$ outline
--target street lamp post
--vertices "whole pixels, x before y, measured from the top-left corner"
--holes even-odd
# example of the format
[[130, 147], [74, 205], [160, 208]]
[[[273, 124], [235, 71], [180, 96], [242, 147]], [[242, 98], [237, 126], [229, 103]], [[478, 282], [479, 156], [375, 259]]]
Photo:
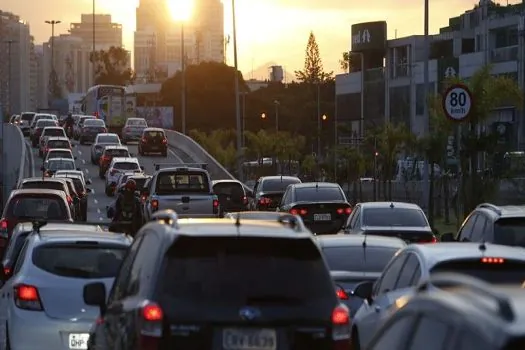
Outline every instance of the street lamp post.
[[54, 29], [56, 24], [60, 24], [62, 22], [58, 20], [46, 20], [45, 23], [50, 24], [52, 28], [51, 47], [51, 64], [53, 72], [55, 70], [54, 51]]
[[[423, 66], [424, 74], [424, 114], [424, 125], [423, 136], [427, 137], [429, 133], [429, 108], [428, 104], [429, 88], [429, 53], [430, 49], [429, 34], [429, 0], [424, 0], [424, 68]], [[428, 159], [425, 159], [423, 171], [423, 195], [424, 205], [428, 213], [430, 197], [429, 170], [429, 166]]]
[[278, 100], [274, 100], [275, 112], [275, 124], [276, 132], [280, 131], [279, 130], [279, 110], [280, 102]]
[[12, 109], [12, 84], [11, 86], [12, 80], [12, 51], [11, 49], [13, 44], [17, 42], [13, 40], [8, 40], [4, 43], [7, 43], [8, 47], [7, 53], [8, 57], [8, 69], [7, 90], [7, 107], [8, 114], [10, 114]]
[[241, 93], [243, 97], [242, 108], [242, 147], [245, 148], [246, 146], [246, 141], [245, 137], [246, 129], [246, 95], [249, 93], [245, 91]]
[[[95, 47], [96, 40], [95, 27], [96, 22], [95, 9], [95, 4], [96, 6], [95, 0], [93, 0], [92, 3], [92, 55], [95, 55], [96, 50]], [[96, 63], [94, 58], [93, 56], [92, 68], [92, 72], [93, 78], [92, 76], [93, 81], [93, 85], [95, 85], [96, 72], [95, 71]]]
[[182, 133], [186, 135], [186, 83], [185, 50], [185, 39], [184, 26], [184, 22], [181, 21], [181, 109], [182, 129]]
[[233, 33], [233, 48], [235, 73], [235, 77], [234, 81], [235, 85], [235, 95], [236, 117], [236, 131], [237, 161], [237, 171], [238, 177], [241, 181], [243, 180], [242, 163], [242, 146], [241, 123], [240, 109], [239, 92], [239, 82], [238, 69], [237, 46], [236, 21], [235, 8], [235, 0], [232, 0], [232, 11]]
[[321, 82], [318, 82], [317, 85], [317, 157], [319, 158], [321, 154], [321, 139], [320, 135], [321, 129], [321, 89], [320, 84], [321, 86]]

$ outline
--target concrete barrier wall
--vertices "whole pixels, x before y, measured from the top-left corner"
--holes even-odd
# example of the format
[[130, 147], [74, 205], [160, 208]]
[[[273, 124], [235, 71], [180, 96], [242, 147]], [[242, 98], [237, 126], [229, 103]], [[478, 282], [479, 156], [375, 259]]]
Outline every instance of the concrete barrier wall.
[[4, 123], [4, 135], [5, 139], [3, 142], [4, 148], [5, 172], [3, 175], [5, 189], [7, 193], [2, 197], [5, 201], [8, 197], [10, 192], [17, 184], [20, 178], [27, 176], [28, 169], [26, 159], [26, 145], [22, 133], [18, 127], [12, 124]]

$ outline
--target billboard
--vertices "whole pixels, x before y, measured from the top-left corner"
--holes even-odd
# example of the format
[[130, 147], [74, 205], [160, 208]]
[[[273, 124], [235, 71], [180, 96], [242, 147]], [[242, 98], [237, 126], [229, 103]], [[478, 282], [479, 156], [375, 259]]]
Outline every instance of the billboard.
[[173, 129], [173, 107], [135, 107], [136, 117], [140, 118], [144, 118], [147, 122], [149, 127], [157, 127], [165, 129]]
[[386, 21], [378, 21], [376, 22], [372, 22], [360, 23], [352, 25], [351, 28], [352, 45], [351, 50], [353, 52], [376, 51], [385, 51], [387, 46], [387, 25]]

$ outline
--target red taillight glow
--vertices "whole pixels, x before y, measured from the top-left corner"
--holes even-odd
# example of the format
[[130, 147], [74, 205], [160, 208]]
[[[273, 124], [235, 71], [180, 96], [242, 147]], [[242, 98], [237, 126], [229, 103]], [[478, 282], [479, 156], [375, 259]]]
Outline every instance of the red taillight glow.
[[144, 195], [141, 196], [141, 201], [144, 202], [145, 202], [147, 197]]
[[6, 276], [10, 275], [11, 271], [11, 269], [7, 267], [4, 267], [4, 275]]
[[290, 212], [290, 214], [294, 215], [298, 215], [298, 210], [296, 209], [291, 209]]
[[8, 226], [8, 222], [7, 219], [2, 219], [0, 222], [0, 229], [5, 230], [7, 230]]
[[147, 139], [146, 138], [142, 138], [141, 141], [143, 143], [147, 143]]
[[214, 208], [218, 208], [219, 204], [219, 201], [216, 199], [214, 199], [213, 202], [213, 206]]
[[341, 300], [348, 300], [349, 298], [348, 294], [341, 288], [339, 287], [337, 287], [336, 292], [337, 297]]
[[336, 214], [343, 214], [344, 213], [344, 209], [342, 208], [338, 208], [336, 212], [338, 213]]
[[491, 264], [502, 264], [506, 261], [502, 258], [488, 257], [485, 257], [481, 258], [481, 260], [482, 263]]
[[107, 128], [103, 128], [102, 130], [104, 130], [101, 132], [106, 133], [107, 133]]
[[308, 213], [307, 209], [300, 209], [299, 212], [300, 215], [306, 215]]
[[344, 325], [349, 324], [350, 318], [350, 317], [348, 309], [342, 306], [338, 306], [333, 310], [331, 320], [332, 318], [332, 323], [335, 325]]
[[437, 243], [438, 241], [436, 237], [434, 236], [433, 235], [431, 242], [432, 243]]
[[347, 215], [351, 214], [351, 208], [349, 207], [345, 207], [347, 208], [339, 208], [336, 210], [337, 214], [341, 215], [343, 214], [347, 214]]
[[151, 201], [151, 205], [153, 209], [158, 209], [159, 204], [158, 200], [155, 199]]
[[150, 322], [161, 321], [162, 321], [163, 317], [163, 312], [161, 308], [158, 305], [154, 304], [149, 304], [145, 306], [144, 306], [142, 310], [142, 315], [144, 319], [145, 320]]
[[41, 303], [38, 291], [36, 287], [31, 285], [21, 284], [14, 286], [14, 295], [15, 305], [19, 308], [28, 310], [39, 311], [43, 310]]
[[244, 205], [248, 204], [248, 198], [245, 196], [243, 196], [243, 204], [246, 204]]
[[264, 205], [269, 205], [271, 203], [271, 199], [266, 197], [263, 197], [259, 199], [259, 204]]
[[163, 144], [167, 144], [168, 142], [166, 138], [165, 137], [162, 141]]
[[436, 237], [434, 236], [432, 236], [430, 240], [426, 239], [420, 241], [417, 243], [438, 243], [438, 241]]
[[348, 215], [352, 213], [352, 209], [351, 207], [347, 207], [346, 209], [345, 207], [345, 214], [346, 214]]
[[67, 200], [69, 204], [71, 204], [73, 200], [72, 200], [71, 196], [67, 196]]

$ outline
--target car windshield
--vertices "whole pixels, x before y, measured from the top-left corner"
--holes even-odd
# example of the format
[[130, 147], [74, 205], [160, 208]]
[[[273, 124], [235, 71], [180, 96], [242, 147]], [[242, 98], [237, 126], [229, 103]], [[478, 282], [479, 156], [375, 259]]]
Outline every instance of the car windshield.
[[48, 148], [70, 148], [70, 146], [69, 141], [63, 140], [49, 140], [47, 144]]
[[47, 169], [52, 171], [61, 170], [74, 170], [75, 168], [75, 164], [73, 161], [61, 160], [49, 160], [47, 163]]
[[68, 219], [67, 212], [64, 201], [61, 198], [54, 195], [47, 195], [49, 196], [32, 194], [30, 195], [20, 195], [13, 198], [9, 203], [6, 217], [15, 217], [20, 219], [29, 218], [43, 218], [51, 220], [63, 220]]
[[105, 152], [105, 154], [111, 157], [129, 157], [129, 151], [124, 149], [106, 149]]
[[26, 121], [27, 121], [31, 122], [35, 115], [34, 113], [22, 113], [21, 118], [21, 120]]
[[368, 272], [381, 272], [398, 250], [399, 248], [367, 246], [365, 250], [362, 245], [356, 246], [343, 245], [339, 246], [324, 247], [322, 251], [329, 268], [332, 271]]
[[141, 189], [143, 188], [147, 178], [145, 177], [136, 178], [138, 177], [132, 177], [133, 179], [136, 183], [136, 188], [140, 190]]
[[64, 130], [61, 128], [46, 128], [48, 129], [44, 129], [43, 134], [44, 137], [49, 136], [65, 136]]
[[80, 118], [79, 120], [79, 124], [83, 125], [87, 120], [91, 120], [96, 118], [92, 117], [83, 117], [85, 118]]
[[62, 182], [58, 181], [31, 181], [27, 182], [24, 182], [21, 187], [21, 189], [39, 189], [37, 188], [46, 189], [59, 190], [64, 191], [64, 185]]
[[225, 196], [244, 197], [244, 189], [240, 183], [234, 182], [218, 182], [220, 183], [216, 183], [213, 187], [213, 193], [219, 196]]
[[64, 178], [71, 179], [73, 182], [75, 190], [77, 193], [81, 193], [85, 191], [84, 186], [82, 180], [78, 177], [73, 177], [65, 175], [60, 175], [55, 177]]
[[105, 125], [104, 121], [99, 119], [89, 119], [84, 122], [84, 127], [104, 127]]
[[170, 248], [167, 253], [165, 267], [159, 280], [161, 284], [159, 290], [162, 301], [169, 305], [169, 309], [177, 310], [189, 315], [196, 310], [214, 310], [225, 305], [240, 307], [247, 305], [266, 305], [286, 307], [303, 307], [313, 312], [312, 306], [317, 310], [333, 307], [335, 301], [332, 297], [335, 293], [332, 282], [321, 255], [310, 239], [290, 239], [250, 237], [231, 237], [179, 238]]
[[58, 276], [88, 279], [101, 278], [108, 278], [115, 277], [119, 269], [127, 250], [125, 246], [118, 246], [111, 244], [100, 243], [96, 244], [89, 244], [92, 242], [86, 242], [85, 244], [73, 243], [61, 244], [53, 243], [36, 247], [33, 251], [32, 258], [33, 264], [37, 267], [47, 272]]
[[145, 120], [143, 119], [128, 119], [127, 124], [127, 126], [147, 126], [147, 124]]
[[56, 151], [52, 150], [48, 152], [48, 158], [69, 158], [73, 159], [73, 156], [71, 152], [69, 151]]
[[115, 144], [119, 144], [119, 137], [116, 135], [104, 135], [102, 136], [98, 136], [97, 141], [97, 143], [102, 143]]
[[114, 170], [115, 169], [122, 170], [140, 170], [140, 166], [137, 163], [133, 162], [118, 162], [113, 165]]
[[303, 201], [308, 202], [315, 201], [313, 202], [324, 201], [345, 201], [342, 191], [337, 187], [324, 187], [297, 187], [295, 190], [295, 198], [297, 202]]
[[161, 131], [148, 131], [145, 136], [148, 138], [164, 138], [164, 133]]
[[516, 217], [512, 218], [501, 218], [496, 221], [494, 227], [494, 243], [498, 244], [514, 246], [518, 246], [525, 247], [525, 217]]
[[364, 226], [388, 227], [391, 226], [418, 227], [425, 227], [429, 225], [424, 214], [421, 210], [409, 208], [397, 208], [364, 208], [362, 212]]
[[36, 123], [36, 127], [38, 128], [42, 128], [50, 126], [56, 126], [56, 122], [52, 120], [47, 119], [45, 120], [40, 120]]
[[476, 259], [465, 259], [442, 262], [431, 269], [431, 273], [446, 272], [452, 272], [472, 276], [492, 284], [513, 284], [521, 286], [525, 280], [525, 261], [501, 259], [499, 263], [488, 263], [482, 258]]
[[288, 185], [302, 182], [298, 179], [282, 178], [283, 179], [277, 178], [275, 179], [267, 179], [263, 180], [260, 190], [260, 191], [265, 192], [284, 192], [288, 186]]
[[204, 192], [209, 193], [210, 191], [208, 182], [208, 178], [203, 172], [171, 172], [168, 171], [164, 172], [160, 172], [157, 176], [156, 188], [156, 193], [160, 195], [184, 192]]

